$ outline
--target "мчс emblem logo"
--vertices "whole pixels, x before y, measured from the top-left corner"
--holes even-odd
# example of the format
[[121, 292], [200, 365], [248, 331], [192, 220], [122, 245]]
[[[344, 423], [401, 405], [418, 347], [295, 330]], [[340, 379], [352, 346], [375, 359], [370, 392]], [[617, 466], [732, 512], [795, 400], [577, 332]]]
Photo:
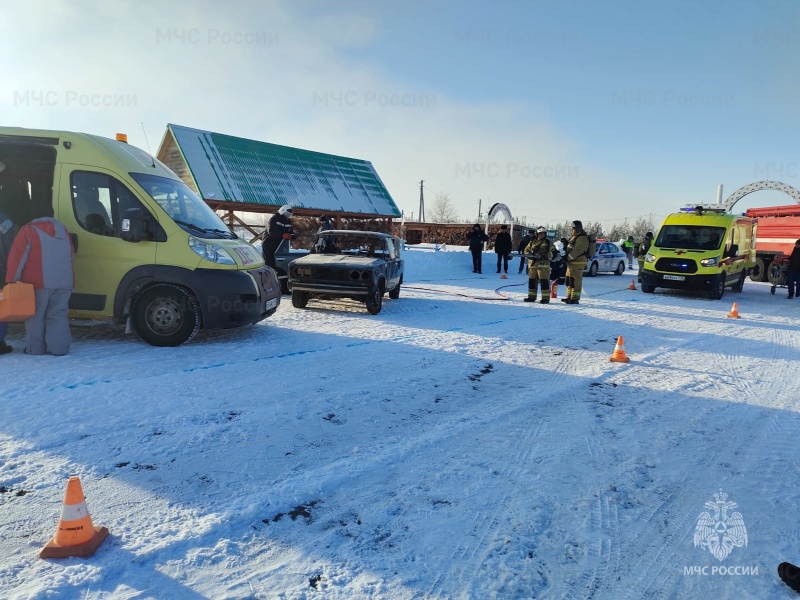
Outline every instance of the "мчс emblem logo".
[[719, 561], [724, 560], [735, 547], [747, 546], [747, 532], [741, 512], [732, 512], [729, 516], [728, 511], [737, 508], [737, 503], [727, 501], [728, 495], [720, 489], [719, 493], [714, 494], [714, 501], [706, 502], [704, 506], [714, 512], [704, 512], [699, 515], [694, 534], [694, 546], [708, 549]]

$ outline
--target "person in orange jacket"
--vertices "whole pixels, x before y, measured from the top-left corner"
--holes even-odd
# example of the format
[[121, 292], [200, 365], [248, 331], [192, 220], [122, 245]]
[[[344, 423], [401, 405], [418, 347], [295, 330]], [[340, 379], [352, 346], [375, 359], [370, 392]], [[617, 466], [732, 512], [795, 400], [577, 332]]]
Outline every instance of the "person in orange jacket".
[[26, 339], [25, 353], [35, 355], [49, 354], [66, 355], [69, 351], [71, 340], [68, 316], [68, 304], [74, 285], [73, 267], [74, 249], [70, 235], [65, 226], [53, 218], [53, 205], [43, 205], [40, 211], [41, 216], [21, 227], [12, 245], [8, 258], [6, 279], [7, 283], [22, 282], [32, 284], [35, 292], [35, 314], [25, 321]]

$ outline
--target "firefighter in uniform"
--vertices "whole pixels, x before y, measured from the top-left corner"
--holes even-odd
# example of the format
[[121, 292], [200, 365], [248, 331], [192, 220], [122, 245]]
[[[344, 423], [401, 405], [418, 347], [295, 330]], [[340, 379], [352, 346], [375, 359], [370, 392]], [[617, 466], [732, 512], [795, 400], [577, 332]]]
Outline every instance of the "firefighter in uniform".
[[576, 220], [572, 222], [571, 235], [568, 241], [566, 251], [567, 270], [566, 277], [567, 297], [561, 300], [567, 304], [579, 304], [582, 288], [583, 273], [588, 261], [588, 256], [590, 240], [587, 234], [583, 229], [581, 221]]
[[550, 263], [557, 251], [552, 243], [546, 236], [546, 231], [544, 227], [539, 227], [536, 232], [536, 238], [527, 245], [523, 254], [530, 256], [528, 271], [528, 295], [524, 302], [535, 302], [537, 297], [537, 288], [541, 288], [542, 297], [540, 301], [541, 304], [548, 304], [550, 300]]

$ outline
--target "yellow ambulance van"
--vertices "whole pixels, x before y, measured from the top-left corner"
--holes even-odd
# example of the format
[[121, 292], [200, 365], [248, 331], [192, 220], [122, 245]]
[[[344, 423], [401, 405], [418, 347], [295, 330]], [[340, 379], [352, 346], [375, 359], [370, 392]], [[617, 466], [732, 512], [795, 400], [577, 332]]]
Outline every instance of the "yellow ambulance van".
[[698, 206], [667, 216], [647, 254], [643, 265], [641, 290], [645, 293], [653, 293], [657, 287], [704, 291], [712, 299], [721, 299], [726, 286], [737, 292], [741, 291], [747, 274], [755, 265], [755, 219], [726, 213], [722, 210]]
[[70, 317], [109, 319], [130, 325], [144, 341], [156, 346], [175, 346], [191, 340], [199, 329], [231, 328], [255, 323], [275, 313], [282, 295], [276, 276], [257, 249], [231, 232], [216, 213], [170, 169], [141, 149], [128, 145], [124, 134], [114, 139], [81, 133], [0, 127], [0, 205], [19, 226], [40, 215], [42, 205], [52, 205], [56, 218], [71, 232], [76, 249], [74, 269], [75, 285], [70, 302]]

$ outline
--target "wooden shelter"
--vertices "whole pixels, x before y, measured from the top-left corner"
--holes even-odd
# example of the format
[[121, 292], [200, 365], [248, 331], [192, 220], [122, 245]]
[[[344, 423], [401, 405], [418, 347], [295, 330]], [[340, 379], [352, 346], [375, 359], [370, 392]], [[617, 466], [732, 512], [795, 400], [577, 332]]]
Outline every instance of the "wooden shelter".
[[331, 215], [338, 228], [355, 220], [379, 221], [371, 227], [387, 232], [392, 230], [392, 221], [402, 215], [371, 163], [367, 161], [294, 148], [175, 125], [169, 123], [156, 157], [171, 169], [213, 209], [222, 212], [223, 220], [231, 227], [245, 228], [258, 240], [264, 235], [264, 225], [246, 224], [234, 211], [253, 213], [273, 213], [284, 204], [292, 205], [294, 217], [317, 217], [323, 214]]

